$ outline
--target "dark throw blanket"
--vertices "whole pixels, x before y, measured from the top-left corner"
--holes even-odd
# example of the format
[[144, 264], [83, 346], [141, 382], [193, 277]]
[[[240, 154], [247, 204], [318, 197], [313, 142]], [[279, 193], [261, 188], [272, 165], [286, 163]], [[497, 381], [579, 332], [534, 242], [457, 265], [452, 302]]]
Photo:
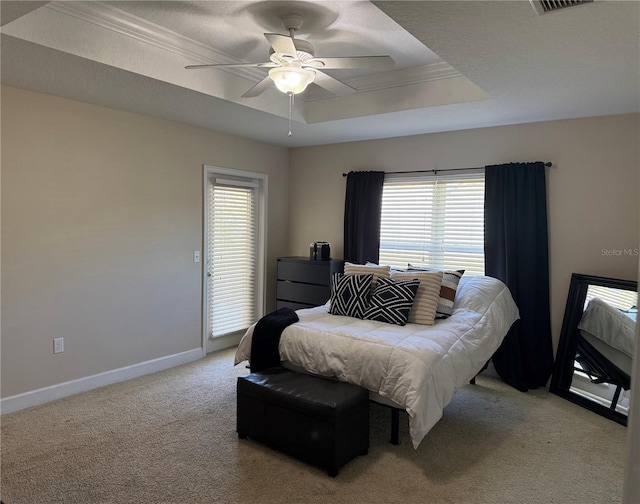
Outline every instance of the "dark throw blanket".
[[280, 365], [279, 344], [280, 338], [283, 330], [290, 325], [299, 321], [297, 314], [291, 308], [283, 307], [261, 318], [257, 323], [254, 329], [251, 343], [250, 372], [259, 372], [268, 368]]

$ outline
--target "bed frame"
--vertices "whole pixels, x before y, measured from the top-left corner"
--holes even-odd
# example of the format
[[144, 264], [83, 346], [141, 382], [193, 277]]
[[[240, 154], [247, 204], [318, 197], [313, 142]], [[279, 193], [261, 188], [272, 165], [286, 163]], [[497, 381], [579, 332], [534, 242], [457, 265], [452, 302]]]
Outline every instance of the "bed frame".
[[[383, 406], [390, 408], [391, 412], [391, 424], [390, 443], [394, 445], [400, 445], [399, 420], [400, 412], [404, 411], [403, 409], [392, 406], [385, 404], [372, 400], [369, 402], [374, 402]], [[488, 361], [477, 374], [470, 380], [469, 384], [476, 385], [476, 378], [482, 371], [486, 370], [488, 366]]]

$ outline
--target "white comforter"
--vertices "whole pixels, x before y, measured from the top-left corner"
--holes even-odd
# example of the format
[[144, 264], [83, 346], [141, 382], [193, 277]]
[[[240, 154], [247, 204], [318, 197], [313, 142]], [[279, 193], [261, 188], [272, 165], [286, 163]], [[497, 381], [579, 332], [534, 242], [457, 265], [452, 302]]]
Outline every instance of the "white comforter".
[[[279, 347], [281, 358], [314, 374], [336, 377], [340, 380], [364, 387], [391, 401], [408, 412], [411, 436], [414, 448], [418, 447], [423, 438], [442, 416], [444, 407], [449, 403], [456, 389], [465, 385], [484, 365], [499, 346], [510, 327], [520, 316], [507, 286], [492, 277], [476, 276], [461, 279], [452, 316], [431, 326], [412, 324], [401, 326], [347, 317], [330, 315], [326, 306], [297, 311], [301, 321], [288, 327], [282, 333]], [[235, 365], [249, 359], [253, 326], [243, 336], [236, 353]]]
[[635, 328], [636, 322], [631, 318], [616, 308], [608, 304], [600, 298], [593, 298], [586, 308], [578, 325], [578, 329], [583, 330], [595, 336], [610, 346], [632, 358], [635, 344]]

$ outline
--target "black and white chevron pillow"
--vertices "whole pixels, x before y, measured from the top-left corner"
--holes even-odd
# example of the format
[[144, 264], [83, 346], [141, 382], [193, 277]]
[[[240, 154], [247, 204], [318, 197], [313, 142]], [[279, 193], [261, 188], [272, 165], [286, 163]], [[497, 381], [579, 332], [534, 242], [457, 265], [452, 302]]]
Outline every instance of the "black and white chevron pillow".
[[363, 318], [404, 326], [406, 324], [420, 281], [416, 279], [412, 280], [395, 280], [387, 278], [379, 278], [376, 287], [371, 296], [369, 306], [366, 311]]
[[330, 302], [330, 314], [362, 318], [368, 306], [373, 276], [372, 274], [364, 275], [343, 275], [337, 272], [332, 278], [332, 286]]

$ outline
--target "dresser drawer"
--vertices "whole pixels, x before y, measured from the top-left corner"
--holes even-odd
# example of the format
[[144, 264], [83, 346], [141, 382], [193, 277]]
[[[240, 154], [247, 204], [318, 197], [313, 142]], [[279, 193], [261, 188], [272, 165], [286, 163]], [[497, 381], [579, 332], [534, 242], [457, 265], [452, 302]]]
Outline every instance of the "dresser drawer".
[[316, 305], [293, 302], [281, 300], [277, 300], [276, 305], [276, 309], [279, 309], [285, 307], [291, 308], [293, 310], [306, 309], [314, 307]]
[[325, 304], [330, 298], [330, 287], [327, 285], [318, 285], [298, 283], [281, 280], [277, 280], [277, 299], [297, 303], [302, 303], [317, 306]]
[[331, 263], [328, 261], [294, 261], [278, 260], [277, 277], [280, 280], [285, 280], [308, 283], [308, 284], [329, 285], [330, 281], [330, 267]]

